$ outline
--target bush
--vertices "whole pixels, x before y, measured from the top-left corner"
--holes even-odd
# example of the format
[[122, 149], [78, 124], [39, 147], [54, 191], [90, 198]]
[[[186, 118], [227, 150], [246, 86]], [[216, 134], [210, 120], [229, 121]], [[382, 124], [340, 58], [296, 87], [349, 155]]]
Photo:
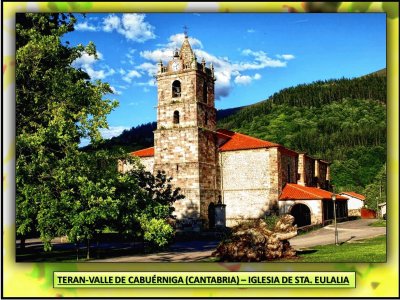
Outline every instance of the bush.
[[152, 218], [153, 219], [148, 220], [145, 218], [141, 218], [140, 223], [141, 227], [144, 233], [144, 240], [150, 243], [154, 247], [161, 248], [167, 245], [172, 239], [174, 235], [174, 231], [171, 225], [168, 224], [165, 220]]

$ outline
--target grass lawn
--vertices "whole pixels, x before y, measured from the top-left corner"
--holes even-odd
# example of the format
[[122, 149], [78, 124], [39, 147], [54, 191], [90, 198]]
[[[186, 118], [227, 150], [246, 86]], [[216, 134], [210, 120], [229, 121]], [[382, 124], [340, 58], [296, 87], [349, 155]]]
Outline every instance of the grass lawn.
[[369, 224], [369, 226], [376, 227], [386, 227], [386, 220], [379, 220], [373, 223]]
[[[386, 262], [386, 235], [381, 236], [369, 239], [345, 243], [339, 246], [333, 245], [316, 246], [311, 249], [298, 252], [298, 259], [284, 260], [284, 261], [303, 262], [363, 262], [371, 263], [376, 262]], [[275, 262], [283, 262], [282, 260]]]

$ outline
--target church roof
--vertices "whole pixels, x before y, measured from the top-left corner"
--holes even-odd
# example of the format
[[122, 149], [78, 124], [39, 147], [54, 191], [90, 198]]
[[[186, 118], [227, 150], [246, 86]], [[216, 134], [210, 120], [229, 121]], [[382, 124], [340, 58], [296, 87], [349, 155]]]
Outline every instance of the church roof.
[[147, 148], [135, 151], [130, 153], [131, 155], [141, 157], [149, 157], [154, 156], [154, 147], [150, 147], [148, 148]]
[[[275, 143], [255, 138], [250, 136], [235, 132], [224, 129], [218, 129], [217, 132], [218, 143], [219, 151], [223, 152], [228, 151], [246, 150], [266, 148], [277, 147], [286, 154], [291, 155], [297, 156], [297, 152], [287, 149], [280, 145]], [[142, 157], [149, 157], [154, 156], [154, 146], [149, 148], [143, 149], [137, 151], [131, 152], [131, 155]]]
[[[279, 200], [331, 200], [332, 193], [328, 191], [314, 187], [307, 187], [297, 184], [289, 183], [285, 185], [285, 186], [280, 196], [279, 195]], [[348, 200], [348, 198], [340, 195], [336, 195], [336, 200]]]
[[354, 192], [342, 192], [341, 195], [344, 194], [348, 195], [355, 198], [362, 200], [365, 200], [366, 199], [365, 196], [362, 195]]
[[223, 144], [219, 146], [219, 150], [223, 152], [226, 151], [242, 150], [253, 149], [264, 148], [277, 147], [281, 145], [267, 141], [259, 139], [246, 135], [238, 133], [223, 129], [217, 129], [218, 139], [227, 140]]

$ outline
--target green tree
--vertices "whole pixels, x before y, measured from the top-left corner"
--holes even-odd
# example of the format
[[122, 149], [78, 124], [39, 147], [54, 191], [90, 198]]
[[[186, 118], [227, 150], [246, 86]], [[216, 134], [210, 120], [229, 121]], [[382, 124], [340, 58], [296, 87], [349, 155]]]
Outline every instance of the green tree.
[[386, 202], [387, 194], [387, 185], [386, 168], [386, 164], [382, 166], [380, 170], [376, 175], [372, 183], [368, 184], [366, 187], [364, 192], [366, 197], [365, 203], [368, 208], [379, 211], [378, 210], [378, 204], [381, 203]]
[[101, 140], [99, 129], [107, 127], [106, 117], [117, 104], [117, 102], [103, 99], [104, 95], [112, 92], [108, 84], [97, 81], [92, 83], [87, 73], [70, 65], [85, 52], [96, 57], [96, 47], [91, 43], [86, 46], [71, 47], [66, 43], [61, 43], [61, 37], [72, 30], [76, 20], [72, 14], [50, 14], [22, 13], [16, 15], [16, 219], [17, 235], [23, 239], [37, 228], [43, 240], [48, 241], [55, 235], [65, 232], [68, 225], [66, 210], [71, 207], [72, 197], [63, 181], [67, 169], [75, 169], [81, 171], [78, 167], [82, 160], [78, 149], [81, 138], [89, 138], [94, 145]]
[[159, 172], [155, 175], [143, 170], [136, 160], [129, 157], [125, 157], [124, 161], [129, 163], [132, 169], [125, 173], [118, 176], [118, 181], [116, 185], [116, 197], [119, 201], [118, 215], [114, 222], [114, 226], [116, 230], [132, 238], [139, 238], [149, 242], [152, 247], [163, 247], [170, 241], [175, 231], [171, 225], [173, 209], [172, 203], [184, 198], [179, 188], [174, 188], [170, 183], [172, 178], [167, 177], [165, 172]]

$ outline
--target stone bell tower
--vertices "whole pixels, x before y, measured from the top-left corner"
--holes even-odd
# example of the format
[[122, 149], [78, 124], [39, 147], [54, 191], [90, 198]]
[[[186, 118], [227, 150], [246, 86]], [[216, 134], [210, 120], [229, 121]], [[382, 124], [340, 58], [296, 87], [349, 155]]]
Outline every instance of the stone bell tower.
[[208, 211], [210, 202], [217, 203], [220, 193], [217, 180], [218, 154], [217, 150], [216, 125], [216, 111], [214, 103], [214, 85], [215, 79], [213, 66], [207, 67], [204, 59], [199, 63], [190, 45], [186, 34], [180, 50], [175, 50], [169, 62], [165, 65], [160, 61], [158, 65], [157, 78], [158, 94], [157, 119], [157, 128], [154, 133], [154, 153], [154, 171], [163, 170], [172, 177], [174, 186], [180, 187], [186, 199], [178, 201], [174, 204], [177, 218], [183, 226], [192, 226], [194, 230], [200, 230], [202, 226], [206, 228], [208, 224]]

